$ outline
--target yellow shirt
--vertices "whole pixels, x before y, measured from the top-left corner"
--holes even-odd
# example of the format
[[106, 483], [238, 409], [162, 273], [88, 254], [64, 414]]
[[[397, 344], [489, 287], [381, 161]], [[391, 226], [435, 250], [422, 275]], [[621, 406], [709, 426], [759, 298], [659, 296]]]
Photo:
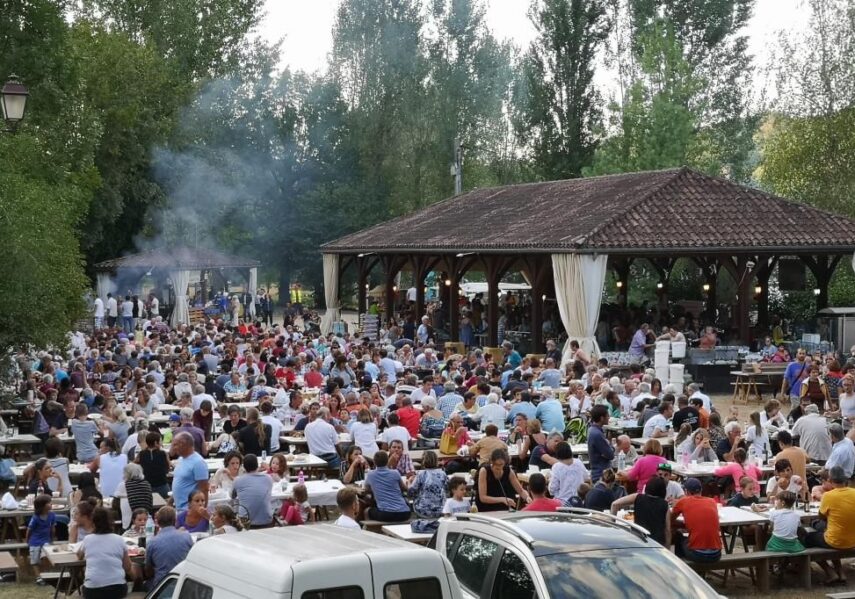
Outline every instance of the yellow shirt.
[[824, 535], [825, 540], [828, 545], [837, 549], [846, 549], [855, 547], [855, 488], [842, 487], [830, 490], [823, 494], [820, 506], [820, 514], [827, 518], [827, 528]]

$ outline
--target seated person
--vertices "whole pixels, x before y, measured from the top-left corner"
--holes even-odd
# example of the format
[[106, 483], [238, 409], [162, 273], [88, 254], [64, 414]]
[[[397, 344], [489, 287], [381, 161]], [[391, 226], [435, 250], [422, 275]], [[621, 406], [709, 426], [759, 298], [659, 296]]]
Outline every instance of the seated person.
[[375, 453], [374, 460], [376, 468], [366, 473], [365, 478], [365, 492], [373, 494], [375, 506], [366, 508], [364, 517], [368, 519], [389, 522], [400, 522], [408, 520], [411, 514], [409, 506], [404, 499], [404, 495], [407, 491], [406, 486], [398, 471], [388, 468], [389, 454], [382, 450]]

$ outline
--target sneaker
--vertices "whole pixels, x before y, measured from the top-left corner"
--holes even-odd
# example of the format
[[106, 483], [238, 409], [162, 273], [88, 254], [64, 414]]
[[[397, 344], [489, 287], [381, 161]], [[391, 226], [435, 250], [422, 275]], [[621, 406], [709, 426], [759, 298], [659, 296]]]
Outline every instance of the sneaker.
[[47, 585], [47, 581], [41, 577], [37, 577], [34, 583], [40, 586], [45, 586]]

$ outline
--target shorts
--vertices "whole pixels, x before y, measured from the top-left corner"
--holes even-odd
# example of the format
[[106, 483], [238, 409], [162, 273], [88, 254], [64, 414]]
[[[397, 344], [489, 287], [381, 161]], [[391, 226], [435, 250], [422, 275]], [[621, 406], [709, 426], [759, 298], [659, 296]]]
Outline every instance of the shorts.
[[37, 566], [39, 565], [41, 560], [45, 555], [45, 546], [39, 545], [34, 546], [29, 546], [29, 560], [30, 565]]

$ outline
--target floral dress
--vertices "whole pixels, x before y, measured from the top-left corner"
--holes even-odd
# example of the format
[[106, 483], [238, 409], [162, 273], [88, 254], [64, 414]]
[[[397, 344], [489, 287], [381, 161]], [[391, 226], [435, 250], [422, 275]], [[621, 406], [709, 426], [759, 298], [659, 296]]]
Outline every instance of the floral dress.
[[420, 470], [409, 489], [409, 495], [415, 498], [413, 506], [416, 514], [423, 518], [439, 518], [442, 514], [442, 509], [448, 494], [448, 479], [446, 473], [440, 469]]

